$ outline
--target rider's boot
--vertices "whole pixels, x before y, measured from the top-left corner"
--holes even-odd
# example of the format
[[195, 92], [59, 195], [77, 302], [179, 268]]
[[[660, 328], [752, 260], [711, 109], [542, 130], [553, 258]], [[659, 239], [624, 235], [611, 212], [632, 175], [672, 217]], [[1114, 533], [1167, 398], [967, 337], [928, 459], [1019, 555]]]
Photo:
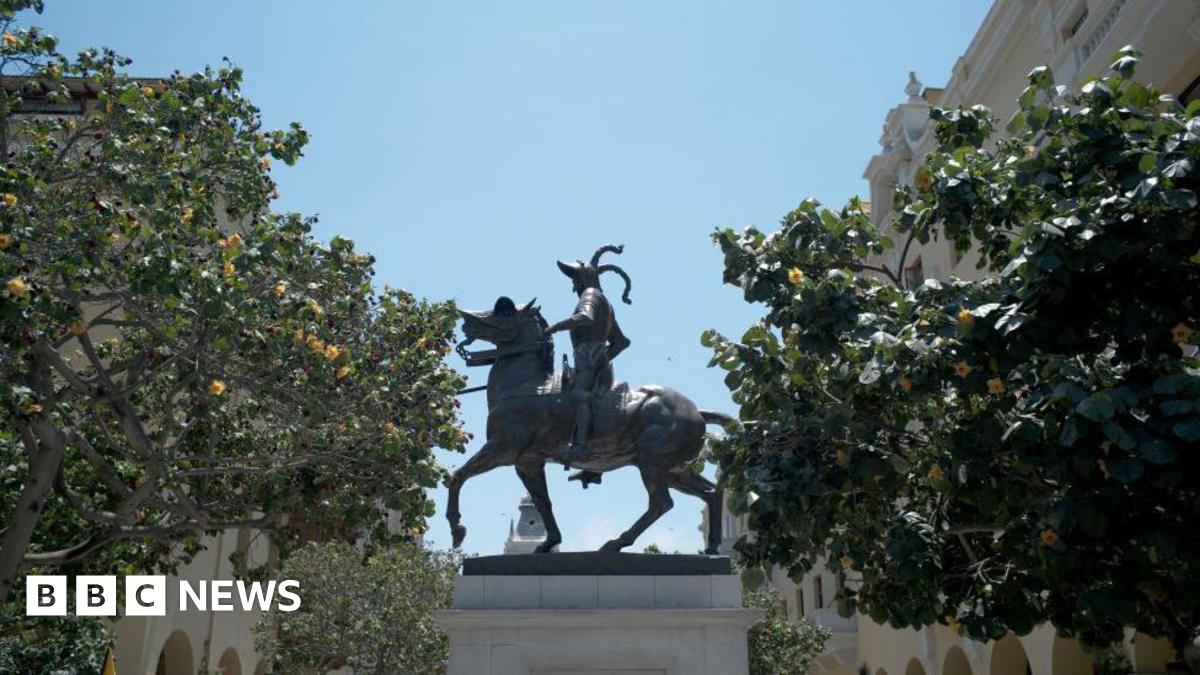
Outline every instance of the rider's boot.
[[569, 464], [584, 458], [587, 453], [587, 443], [591, 420], [591, 406], [584, 401], [576, 407], [575, 424], [573, 429], [571, 442], [565, 454], [565, 461]]

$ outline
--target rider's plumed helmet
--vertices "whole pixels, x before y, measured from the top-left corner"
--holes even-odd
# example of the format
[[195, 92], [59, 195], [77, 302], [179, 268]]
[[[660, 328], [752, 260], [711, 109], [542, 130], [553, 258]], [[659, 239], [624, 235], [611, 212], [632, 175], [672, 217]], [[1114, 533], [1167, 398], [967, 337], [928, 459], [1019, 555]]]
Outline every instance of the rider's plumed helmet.
[[618, 266], [611, 264], [599, 264], [601, 256], [608, 251], [619, 254], [623, 252], [623, 245], [605, 245], [598, 249], [587, 263], [581, 261], [571, 262], [557, 261], [560, 270], [573, 281], [577, 288], [582, 289], [593, 287], [599, 288], [599, 276], [605, 272], [613, 272], [619, 275], [625, 282], [625, 288], [622, 295], [622, 301], [628, 304], [632, 304], [629, 295], [631, 288], [631, 281], [628, 275]]

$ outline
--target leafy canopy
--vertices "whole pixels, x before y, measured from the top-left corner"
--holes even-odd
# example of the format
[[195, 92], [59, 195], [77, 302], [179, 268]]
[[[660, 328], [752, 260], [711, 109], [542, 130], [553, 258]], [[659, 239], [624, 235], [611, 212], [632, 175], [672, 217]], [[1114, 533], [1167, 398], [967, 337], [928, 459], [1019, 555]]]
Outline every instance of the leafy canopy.
[[448, 608], [460, 560], [456, 553], [426, 550], [413, 543], [380, 549], [364, 557], [350, 544], [338, 543], [310, 544], [299, 550], [283, 567], [281, 578], [296, 579], [305, 590], [303, 603], [297, 611], [265, 613], [257, 627], [259, 650], [270, 656], [273, 668], [280, 672], [326, 672], [348, 666], [358, 673], [443, 673], [448, 655], [448, 640], [431, 616], [434, 610]]
[[[851, 579], [838, 595], [839, 607], [894, 626], [948, 625], [975, 639], [1025, 632], [1043, 620], [1096, 645], [1112, 643], [1127, 625], [1183, 646], [1200, 629], [1200, 445], [1200, 374], [1195, 345], [1200, 299], [1200, 234], [1197, 230], [1196, 164], [1200, 159], [1200, 104], [1186, 107], [1131, 78], [1139, 55], [1128, 47], [1118, 54], [1109, 74], [1072, 92], [1056, 84], [1046, 68], [1034, 69], [1004, 138], [997, 138], [986, 108], [935, 110], [937, 146], [916, 173], [913, 189], [897, 189], [895, 228], [902, 246], [880, 233], [858, 200], [835, 212], [806, 200], [773, 233], [718, 231], [727, 282], [743, 288], [746, 301], [765, 305], [764, 319], [735, 342], [711, 331], [704, 336], [741, 410], [743, 426], [715, 451], [726, 482], [739, 497], [756, 537], [739, 545], [751, 561], [778, 563], [800, 576], [822, 556]], [[978, 252], [984, 280], [927, 281], [918, 288], [905, 288], [900, 275], [909, 245], [941, 240]]]
[[463, 381], [443, 362], [456, 317], [450, 304], [422, 301], [403, 291], [373, 288], [372, 259], [338, 236], [325, 246], [311, 236], [312, 219], [271, 212], [273, 161], [293, 163], [308, 138], [299, 124], [282, 131], [263, 129], [259, 111], [241, 92], [242, 71], [231, 66], [149, 80], [126, 75], [128, 61], [107, 50], [86, 50], [73, 60], [57, 52], [54, 37], [14, 24], [15, 12], [31, 2], [0, 2], [0, 74], [7, 76], [0, 97], [0, 140], [6, 159], [0, 167], [0, 467], [0, 517], [10, 525], [0, 535], [0, 602], [22, 568], [94, 569], [108, 574], [170, 566], [196, 551], [203, 534], [233, 527], [272, 531], [285, 551], [299, 529], [337, 533], [366, 528], [377, 542], [389, 538], [386, 509], [394, 510], [402, 531], [420, 527], [433, 508], [426, 492], [443, 478], [430, 448], [461, 448], [466, 438], [458, 427], [453, 398]]

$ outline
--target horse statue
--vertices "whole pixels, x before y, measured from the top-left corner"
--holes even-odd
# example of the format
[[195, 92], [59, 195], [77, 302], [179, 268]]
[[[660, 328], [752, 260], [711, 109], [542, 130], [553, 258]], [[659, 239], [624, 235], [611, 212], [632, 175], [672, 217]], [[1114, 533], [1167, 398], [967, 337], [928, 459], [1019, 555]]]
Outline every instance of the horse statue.
[[[502, 297], [491, 311], [461, 311], [465, 340], [455, 347], [468, 366], [491, 366], [486, 388], [488, 407], [486, 443], [449, 478], [447, 513], [455, 549], [461, 545], [467, 530], [460, 522], [459, 495], [466, 480], [501, 466], [513, 465], [544, 522], [548, 538], [535, 551], [545, 554], [561, 543], [561, 534], [554, 516], [545, 478], [546, 462], [564, 463], [564, 454], [572, 436], [574, 408], [569, 391], [570, 368], [555, 373], [553, 342], [546, 322], [533, 300], [521, 307]], [[601, 551], [618, 551], [632, 544], [648, 527], [674, 506], [669, 487], [704, 500], [710, 513], [705, 554], [716, 554], [722, 537], [722, 492], [710, 481], [689, 467], [702, 453], [707, 423], [722, 425], [732, 419], [724, 414], [702, 410], [678, 391], [654, 384], [631, 389], [626, 383], [616, 383], [595, 404], [587, 455], [569, 461], [585, 488], [605, 472], [633, 464], [639, 469], [648, 497], [648, 509], [628, 530], [603, 545]], [[494, 349], [471, 352], [465, 348], [477, 339], [494, 344]]]

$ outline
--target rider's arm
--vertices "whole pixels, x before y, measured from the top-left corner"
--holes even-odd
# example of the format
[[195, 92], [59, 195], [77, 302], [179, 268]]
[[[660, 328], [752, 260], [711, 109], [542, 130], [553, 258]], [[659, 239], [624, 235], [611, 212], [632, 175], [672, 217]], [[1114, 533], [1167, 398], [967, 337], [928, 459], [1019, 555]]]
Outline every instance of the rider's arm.
[[591, 297], [585, 296], [581, 300], [577, 306], [575, 312], [572, 316], [553, 325], [548, 330], [549, 333], [554, 333], [575, 328], [589, 326], [593, 324], [595, 320], [595, 303], [591, 301]]
[[609, 361], [613, 360], [632, 343], [626, 336], [625, 337], [614, 317], [611, 333], [609, 337], [607, 353], [607, 357]]

